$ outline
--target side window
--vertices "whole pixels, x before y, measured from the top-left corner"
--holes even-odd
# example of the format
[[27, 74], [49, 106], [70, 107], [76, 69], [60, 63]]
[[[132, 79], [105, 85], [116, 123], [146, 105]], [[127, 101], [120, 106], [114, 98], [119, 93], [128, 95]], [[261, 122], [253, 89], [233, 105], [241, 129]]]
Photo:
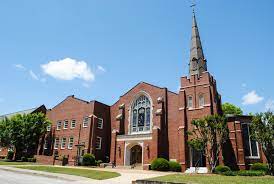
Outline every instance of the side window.
[[73, 148], [74, 138], [72, 137], [69, 138], [68, 149], [72, 149]]
[[61, 130], [62, 123], [63, 122], [59, 121], [58, 120], [56, 128], [57, 130]]
[[192, 108], [193, 106], [193, 97], [192, 96], [188, 96], [187, 101], [187, 106], [188, 108]]
[[68, 129], [68, 120], [65, 120], [64, 123], [63, 129]]
[[71, 128], [75, 128], [76, 126], [76, 120], [72, 120], [71, 123], [70, 129]]
[[59, 138], [55, 138], [54, 147], [54, 149], [58, 149], [59, 145]]
[[102, 139], [101, 137], [97, 137], [96, 140], [95, 147], [98, 151], [99, 150], [101, 149]]
[[205, 104], [205, 102], [203, 94], [200, 94], [199, 97], [199, 107], [203, 107]]
[[51, 130], [51, 125], [48, 125], [47, 128], [47, 132], [50, 132]]
[[244, 146], [244, 152], [246, 157], [255, 158], [259, 158], [259, 151], [258, 144], [255, 140], [251, 139], [250, 134], [250, 128], [248, 123], [243, 123], [242, 126], [242, 130]]
[[88, 117], [84, 117], [83, 123], [83, 127], [88, 127], [89, 119]]
[[102, 118], [98, 118], [97, 121], [97, 128], [102, 129], [103, 129], [103, 119]]
[[49, 141], [45, 140], [44, 145], [44, 149], [47, 150], [48, 148], [48, 142]]
[[66, 145], [66, 138], [62, 138], [61, 147], [61, 149], [65, 149]]

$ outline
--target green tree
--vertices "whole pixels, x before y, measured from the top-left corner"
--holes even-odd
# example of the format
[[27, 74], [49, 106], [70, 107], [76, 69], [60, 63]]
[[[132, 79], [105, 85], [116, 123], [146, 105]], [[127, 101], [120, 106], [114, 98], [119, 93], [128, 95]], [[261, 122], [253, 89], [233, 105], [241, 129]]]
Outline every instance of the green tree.
[[243, 113], [243, 111], [241, 110], [242, 109], [230, 103], [225, 103], [223, 104], [222, 105], [222, 110], [224, 115], [229, 115], [227, 114], [236, 115], [242, 115]]
[[188, 143], [192, 148], [202, 152], [206, 158], [210, 168], [210, 172], [214, 172], [213, 171], [218, 163], [218, 157], [221, 151], [221, 147], [226, 140], [227, 140], [228, 134], [227, 122], [225, 117], [215, 114], [217, 115], [211, 115], [201, 119], [195, 120], [192, 121], [192, 131], [188, 132], [190, 136], [190, 141], [189, 139]]
[[267, 160], [270, 173], [274, 176], [274, 116], [273, 112], [267, 112], [263, 113], [259, 113], [254, 116], [253, 117], [251, 125], [251, 137], [259, 143], [262, 147], [262, 149]]
[[0, 122], [0, 138], [2, 146], [11, 147], [15, 148], [14, 149], [15, 155], [15, 159], [20, 159], [22, 155], [23, 156], [32, 156], [28, 154], [33, 154], [31, 151], [35, 150], [38, 144], [39, 140], [46, 132], [46, 128], [50, 123], [43, 113], [33, 113], [31, 114], [27, 114], [21, 115], [19, 114], [14, 116], [9, 119], [6, 119]]

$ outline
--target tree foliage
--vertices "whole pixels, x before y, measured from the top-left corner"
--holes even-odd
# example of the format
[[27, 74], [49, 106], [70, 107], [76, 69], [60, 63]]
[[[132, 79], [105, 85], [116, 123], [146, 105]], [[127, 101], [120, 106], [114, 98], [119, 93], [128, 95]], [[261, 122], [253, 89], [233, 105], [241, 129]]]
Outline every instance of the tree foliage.
[[224, 103], [223, 105], [222, 103], [222, 110], [224, 115], [229, 115], [227, 114], [236, 115], [242, 115], [243, 113], [243, 111], [241, 110], [242, 109], [232, 104], [228, 103]]
[[35, 150], [42, 135], [46, 134], [46, 128], [50, 123], [43, 113], [34, 113], [30, 114], [25, 114], [23, 115], [19, 114], [12, 117], [8, 119], [7, 118], [1, 121], [0, 122], [0, 145], [6, 147], [12, 147], [14, 150], [16, 159], [21, 158], [21, 156], [31, 156], [27, 154], [29, 154], [34, 150]]
[[268, 164], [269, 170], [272, 175], [274, 175], [274, 114], [271, 112], [266, 112], [264, 113], [260, 113], [255, 115], [252, 120], [251, 127], [251, 137], [259, 143], [262, 147], [264, 154], [265, 155], [268, 162]]
[[215, 114], [217, 115], [211, 115], [201, 119], [195, 120], [193, 120], [191, 124], [192, 124], [193, 128], [192, 129], [189, 133], [190, 137], [190, 141], [188, 141], [188, 144], [193, 148], [197, 150], [202, 152], [206, 158], [208, 163], [209, 163], [210, 170], [212, 173], [218, 163], [218, 155], [220, 154], [221, 148], [221, 147], [226, 140], [227, 140], [228, 134], [227, 122], [225, 117]]

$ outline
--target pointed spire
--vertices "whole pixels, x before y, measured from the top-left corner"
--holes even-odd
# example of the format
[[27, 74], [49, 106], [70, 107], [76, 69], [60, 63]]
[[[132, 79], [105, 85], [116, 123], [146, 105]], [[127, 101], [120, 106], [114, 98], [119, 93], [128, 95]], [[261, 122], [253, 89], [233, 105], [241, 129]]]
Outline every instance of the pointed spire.
[[195, 14], [194, 8], [193, 8], [192, 27], [191, 44], [189, 70], [190, 75], [196, 74], [201, 75], [202, 72], [207, 71], [206, 60], [205, 62], [204, 55], [200, 38], [198, 27]]

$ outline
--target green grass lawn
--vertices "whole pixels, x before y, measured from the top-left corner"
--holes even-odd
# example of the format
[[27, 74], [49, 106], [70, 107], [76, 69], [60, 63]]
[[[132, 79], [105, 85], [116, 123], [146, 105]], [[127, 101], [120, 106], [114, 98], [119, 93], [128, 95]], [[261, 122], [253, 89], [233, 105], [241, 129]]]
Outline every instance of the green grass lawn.
[[150, 180], [155, 181], [162, 181], [178, 183], [198, 184], [248, 184], [274, 184], [274, 177], [272, 176], [255, 177], [235, 176], [231, 176], [211, 175], [203, 175], [195, 174], [191, 175], [183, 174], [173, 174], [171, 175], [163, 176], [155, 178], [150, 179]]
[[80, 176], [98, 180], [103, 180], [120, 176], [120, 174], [115, 172], [100, 171], [87, 169], [68, 168], [64, 167], [43, 166], [16, 166], [16, 168], [33, 170], [54, 173], [66, 174]]
[[18, 162], [4, 161], [0, 161], [0, 165], [33, 165], [37, 163], [29, 162]]

